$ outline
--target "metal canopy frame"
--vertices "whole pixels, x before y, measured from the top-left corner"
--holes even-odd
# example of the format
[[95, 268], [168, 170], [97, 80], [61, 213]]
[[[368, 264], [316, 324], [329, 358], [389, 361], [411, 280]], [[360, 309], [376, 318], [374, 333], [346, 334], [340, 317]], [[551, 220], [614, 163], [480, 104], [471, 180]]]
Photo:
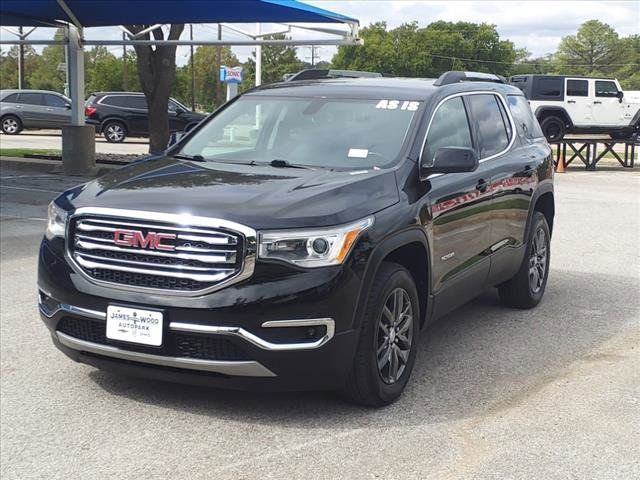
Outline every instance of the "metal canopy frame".
[[[300, 40], [280, 40], [264, 39], [267, 34], [284, 32], [261, 33], [261, 23], [256, 24], [256, 33], [252, 34], [220, 22], [220, 24], [232, 30], [246, 35], [249, 40], [141, 40], [139, 37], [157, 28], [162, 28], [163, 24], [155, 24], [135, 35], [123, 26], [119, 26], [130, 37], [119, 40], [84, 40], [84, 27], [65, 0], [55, 0], [71, 21], [70, 23], [60, 21], [51, 23], [41, 22], [45, 25], [53, 27], [66, 27], [66, 38], [61, 40], [27, 40], [27, 36], [34, 31], [35, 27], [25, 34], [16, 33], [3, 27], [7, 31], [19, 37], [15, 40], [0, 40], [0, 45], [8, 44], [21, 45], [65, 45], [67, 56], [67, 71], [70, 97], [72, 101], [72, 113], [71, 126], [85, 126], [84, 107], [84, 46], [112, 46], [159, 45], [188, 46], [204, 45], [223, 46], [256, 46], [256, 86], [261, 84], [261, 47], [265, 45], [286, 45], [290, 46], [307, 45], [359, 45], [363, 43], [358, 34], [359, 25], [357, 21], [331, 22], [330, 18], [325, 23], [340, 23], [349, 27], [348, 31], [318, 27], [318, 28], [292, 24], [280, 24], [287, 27], [286, 32], [290, 32], [292, 27], [319, 33], [336, 35], [340, 38], [332, 39], [323, 38]], [[65, 141], [65, 135], [63, 131], [63, 152]]]

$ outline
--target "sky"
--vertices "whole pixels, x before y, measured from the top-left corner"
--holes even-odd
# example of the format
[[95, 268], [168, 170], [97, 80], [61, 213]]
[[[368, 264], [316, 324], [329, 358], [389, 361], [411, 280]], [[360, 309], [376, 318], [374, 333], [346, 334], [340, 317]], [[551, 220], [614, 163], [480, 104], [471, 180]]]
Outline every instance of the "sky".
[[[421, 27], [438, 20], [455, 21], [484, 22], [496, 25], [501, 38], [512, 40], [517, 47], [524, 47], [535, 56], [541, 56], [555, 51], [562, 37], [574, 33], [583, 22], [590, 19], [597, 19], [612, 26], [622, 36], [640, 33], [640, 1], [483, 1], [421, 1], [399, 0], [393, 1], [371, 0], [305, 0], [310, 4], [358, 19], [361, 27], [383, 19], [391, 29], [405, 22], [416, 21]], [[90, 39], [110, 39], [121, 38], [123, 32], [117, 27], [86, 29], [86, 37]], [[217, 29], [216, 25], [195, 25], [194, 30], [194, 39], [216, 39]], [[330, 60], [336, 49], [330, 46], [318, 47], [316, 53], [322, 60]], [[43, 39], [53, 38], [53, 30], [42, 28], [35, 31], [30, 38]], [[178, 66], [188, 62], [189, 47], [182, 47], [178, 50], [177, 59]], [[330, 37], [297, 30], [292, 33], [293, 37], [305, 39]], [[242, 62], [251, 54], [251, 47], [233, 47], [236, 54]], [[311, 48], [300, 47], [297, 55], [304, 60], [310, 61]], [[225, 29], [223, 39], [246, 39], [241, 34]], [[280, 25], [264, 25], [264, 32], [282, 30]], [[0, 34], [0, 38], [7, 40], [15, 37], [3, 30]], [[115, 55], [120, 55], [122, 47], [108, 47]], [[253, 32], [256, 28], [252, 25], [240, 25], [244, 30]], [[3, 44], [3, 51], [9, 47]]]

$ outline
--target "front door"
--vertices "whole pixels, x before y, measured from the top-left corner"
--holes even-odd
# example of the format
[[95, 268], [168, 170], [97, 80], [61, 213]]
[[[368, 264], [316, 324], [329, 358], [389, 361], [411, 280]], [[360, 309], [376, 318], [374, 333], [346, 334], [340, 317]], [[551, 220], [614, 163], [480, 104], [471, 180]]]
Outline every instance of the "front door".
[[623, 120], [624, 114], [623, 104], [619, 101], [618, 94], [618, 88], [616, 82], [609, 80], [592, 80], [595, 86], [595, 95], [593, 99], [593, 113], [594, 125], [611, 126], [621, 126], [629, 123]]
[[589, 93], [589, 83], [588, 79], [569, 78], [565, 78], [565, 107], [574, 125], [579, 126], [588, 126], [594, 124], [592, 116], [592, 112], [593, 92]]
[[[435, 315], [441, 315], [479, 293], [484, 287], [489, 270], [489, 260], [485, 254], [490, 244], [491, 214], [491, 179], [484, 165], [480, 164], [479, 169], [471, 173], [453, 173], [442, 175], [432, 175], [428, 179], [431, 188], [422, 201], [427, 203], [432, 216], [424, 223], [431, 231], [433, 270], [433, 289], [436, 296]], [[442, 103], [432, 117], [421, 157], [423, 165], [427, 167], [438, 149], [445, 147], [475, 147], [466, 106], [462, 96], [455, 96]]]
[[66, 105], [70, 105], [62, 97], [51, 94], [43, 94], [45, 99], [45, 114], [47, 118], [47, 123], [53, 127], [62, 127], [63, 125], [70, 124], [71, 118], [71, 109]]

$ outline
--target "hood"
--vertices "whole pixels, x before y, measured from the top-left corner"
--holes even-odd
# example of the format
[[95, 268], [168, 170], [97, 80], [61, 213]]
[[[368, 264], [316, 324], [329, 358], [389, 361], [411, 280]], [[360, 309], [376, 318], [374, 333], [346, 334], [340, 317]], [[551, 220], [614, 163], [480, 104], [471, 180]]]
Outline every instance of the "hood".
[[300, 169], [204, 162], [183, 161], [168, 157], [134, 163], [64, 193], [59, 202], [70, 209], [89, 206], [172, 213], [182, 213], [230, 220], [258, 229], [326, 226], [345, 223], [362, 218], [398, 202], [398, 194], [394, 172], [389, 170], [364, 170], [359, 172]]

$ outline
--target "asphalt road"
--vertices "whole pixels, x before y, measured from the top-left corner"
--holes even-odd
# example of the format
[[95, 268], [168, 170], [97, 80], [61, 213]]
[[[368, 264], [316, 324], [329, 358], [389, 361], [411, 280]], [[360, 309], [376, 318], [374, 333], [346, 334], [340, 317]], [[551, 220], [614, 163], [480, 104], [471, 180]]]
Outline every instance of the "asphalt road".
[[1, 383], [0, 476], [4, 479], [130, 478], [261, 479], [471, 479], [629, 479], [640, 476], [640, 173], [619, 169], [592, 171], [575, 170], [557, 177], [557, 214], [552, 249], [552, 270], [544, 301], [533, 311], [514, 311], [501, 307], [491, 291], [429, 328], [422, 337], [418, 358], [408, 390], [396, 404], [378, 411], [347, 405], [331, 393], [253, 394], [181, 386], [120, 377], [72, 362], [54, 348], [36, 310], [36, 251], [44, 226], [45, 202], [57, 192], [79, 180], [33, 172], [3, 169], [1, 196]]
[[[31, 131], [24, 131], [17, 135], [8, 135], [0, 133], [0, 147], [7, 149], [14, 148], [48, 149], [57, 150], [62, 150], [62, 140], [60, 131], [52, 130], [35, 130]], [[109, 143], [100, 135], [96, 135], [96, 153], [121, 154], [143, 154], [148, 153], [148, 139], [144, 138], [127, 138], [121, 143]]]

